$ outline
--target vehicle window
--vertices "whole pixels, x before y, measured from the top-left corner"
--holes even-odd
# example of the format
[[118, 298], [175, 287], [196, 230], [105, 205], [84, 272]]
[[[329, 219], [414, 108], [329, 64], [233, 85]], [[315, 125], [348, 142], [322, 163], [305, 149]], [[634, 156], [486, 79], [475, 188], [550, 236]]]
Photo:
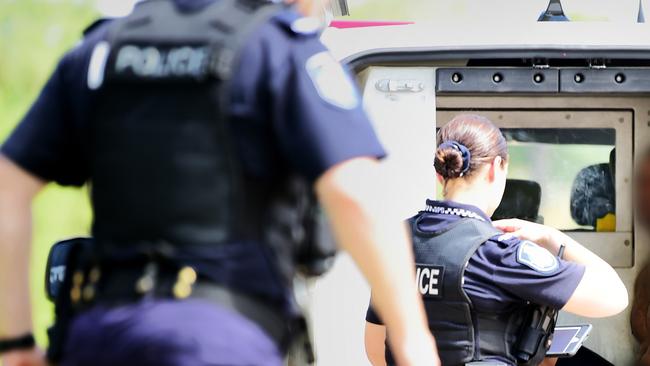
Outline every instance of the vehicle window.
[[[475, 109], [468, 112], [485, 116], [494, 122], [501, 130], [508, 141], [510, 160], [508, 181], [501, 205], [493, 215], [495, 219], [515, 217], [538, 222], [580, 235], [590, 232], [622, 234], [632, 231], [632, 203], [631, 190], [633, 142], [632, 124], [633, 116], [630, 111], [601, 110], [597, 111], [524, 110], [487, 110]], [[437, 111], [437, 124], [443, 124], [459, 114], [468, 111], [448, 109]], [[438, 187], [437, 194], [442, 190]]]
[[520, 210], [534, 211], [535, 202], [520, 202], [528, 200], [537, 193], [541, 193], [537, 215], [533, 212], [528, 213], [532, 219], [564, 231], [616, 231], [615, 154], [616, 129], [579, 129], [551, 128], [529, 129], [505, 128], [501, 129], [508, 140], [510, 157], [509, 178], [517, 181], [509, 181], [507, 198]]
[[[501, 206], [494, 214], [493, 219], [518, 218], [545, 224], [564, 231], [588, 231], [611, 232], [616, 231], [615, 154], [616, 130], [612, 128], [595, 129], [585, 128], [578, 129], [558, 128], [500, 128], [507, 140], [510, 155], [508, 180]], [[438, 199], [443, 191], [438, 188]]]

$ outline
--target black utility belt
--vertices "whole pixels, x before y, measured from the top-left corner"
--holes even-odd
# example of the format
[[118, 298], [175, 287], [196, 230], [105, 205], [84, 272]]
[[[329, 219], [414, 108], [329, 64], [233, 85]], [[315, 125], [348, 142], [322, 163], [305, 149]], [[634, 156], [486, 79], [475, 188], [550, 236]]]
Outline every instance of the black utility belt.
[[157, 299], [200, 299], [210, 302], [239, 314], [252, 321], [262, 328], [276, 343], [282, 349], [291, 341], [289, 323], [286, 317], [282, 316], [280, 311], [267, 305], [252, 297], [235, 291], [199, 276], [194, 269], [188, 266], [174, 270], [167, 268], [162, 272], [155, 263], [150, 263], [137, 269], [132, 268], [107, 271], [103, 271], [98, 267], [94, 267], [84, 273], [80, 271], [74, 273], [71, 284], [70, 297], [72, 306], [82, 310], [98, 303], [114, 306], [132, 303], [148, 298]]

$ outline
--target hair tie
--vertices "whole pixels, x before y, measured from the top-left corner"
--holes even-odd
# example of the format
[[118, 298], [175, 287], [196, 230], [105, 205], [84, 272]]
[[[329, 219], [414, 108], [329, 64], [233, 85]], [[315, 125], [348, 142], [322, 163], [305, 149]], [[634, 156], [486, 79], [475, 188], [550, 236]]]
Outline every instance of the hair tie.
[[468, 172], [470, 168], [471, 157], [471, 153], [469, 149], [464, 145], [456, 141], [444, 141], [438, 148], [452, 148], [460, 152], [462, 157], [463, 164], [461, 174], [460, 172], [460, 177], [464, 176]]

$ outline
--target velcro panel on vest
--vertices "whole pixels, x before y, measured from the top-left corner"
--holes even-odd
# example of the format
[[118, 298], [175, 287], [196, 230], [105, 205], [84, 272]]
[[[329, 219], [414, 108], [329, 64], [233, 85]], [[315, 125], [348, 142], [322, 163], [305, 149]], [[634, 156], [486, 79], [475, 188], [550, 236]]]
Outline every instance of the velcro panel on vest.
[[[475, 219], [462, 219], [444, 232], [432, 234], [419, 231], [416, 220], [412, 220], [416, 265], [420, 272], [417, 280], [418, 288], [422, 294], [430, 328], [436, 336], [437, 343], [443, 364], [454, 365], [472, 361], [475, 355], [475, 339], [470, 300], [463, 288], [463, 277], [466, 266], [470, 258], [481, 244], [500, 232], [489, 224]], [[437, 288], [440, 296], [432, 296], [428, 293], [423, 293], [423, 289], [430, 291], [431, 285], [425, 286], [422, 272], [425, 267], [438, 269]]]
[[93, 123], [92, 194], [95, 216], [93, 233], [100, 243], [106, 239], [127, 245], [134, 242], [165, 242], [177, 245], [205, 245], [223, 242], [229, 239], [235, 218], [232, 211], [238, 187], [234, 183], [235, 173], [231, 165], [227, 139], [216, 118], [216, 107], [208, 87], [196, 87], [174, 88], [168, 85], [158, 87], [154, 91], [140, 85], [127, 87], [111, 87], [105, 91], [102, 102], [96, 109], [97, 117]]

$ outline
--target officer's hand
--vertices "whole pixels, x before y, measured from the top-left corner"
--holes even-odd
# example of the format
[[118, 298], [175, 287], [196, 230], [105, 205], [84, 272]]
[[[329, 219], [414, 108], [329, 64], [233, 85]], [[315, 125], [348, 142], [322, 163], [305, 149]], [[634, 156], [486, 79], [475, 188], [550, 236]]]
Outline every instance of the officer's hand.
[[545, 248], [554, 254], [558, 252], [561, 243], [557, 240], [554, 239], [558, 231], [556, 229], [539, 224], [519, 219], [507, 219], [493, 222], [494, 227], [507, 233], [510, 233], [522, 240], [527, 240], [535, 243]]
[[2, 355], [2, 366], [47, 366], [47, 364], [44, 352], [40, 349], [36, 348], [32, 348], [34, 349], [26, 350], [12, 351]]
[[441, 366], [434, 338], [427, 329], [420, 334], [413, 335], [408, 337], [403, 337], [396, 339], [389, 337], [389, 341], [392, 347], [393, 353], [399, 366]]

